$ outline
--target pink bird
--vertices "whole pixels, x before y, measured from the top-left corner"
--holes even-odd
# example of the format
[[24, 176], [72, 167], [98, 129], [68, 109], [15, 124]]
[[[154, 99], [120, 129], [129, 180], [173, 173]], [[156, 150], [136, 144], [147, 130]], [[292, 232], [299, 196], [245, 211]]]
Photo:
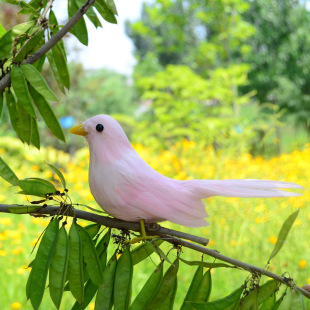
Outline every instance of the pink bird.
[[299, 193], [289, 192], [282, 189], [303, 189], [303, 187], [293, 183], [264, 180], [174, 180], [161, 174], [149, 166], [132, 147], [125, 133], [119, 123], [109, 115], [98, 115], [86, 120], [83, 124], [70, 129], [71, 133], [84, 136], [88, 140], [90, 155], [89, 178], [89, 184], [91, 192], [99, 206], [109, 214], [119, 219], [127, 221], [135, 221], [144, 220], [150, 222], [170, 221], [174, 223], [189, 227], [201, 227], [209, 224], [205, 219], [208, 215], [205, 209], [205, 205], [202, 199], [214, 196], [237, 197], [272, 197], [299, 196]]

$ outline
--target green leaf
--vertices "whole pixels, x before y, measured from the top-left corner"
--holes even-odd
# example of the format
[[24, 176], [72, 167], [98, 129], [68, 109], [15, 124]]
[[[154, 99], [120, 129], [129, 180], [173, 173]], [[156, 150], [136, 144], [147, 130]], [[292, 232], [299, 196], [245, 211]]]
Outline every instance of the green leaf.
[[12, 126], [17, 135], [22, 142], [24, 142], [22, 139], [22, 138], [19, 131], [19, 124], [18, 115], [17, 104], [14, 96], [11, 91], [7, 89], [5, 93], [6, 95], [6, 102], [8, 109]]
[[[88, 18], [93, 24], [96, 28], [101, 27], [102, 27], [101, 23], [96, 13], [93, 8], [94, 7], [90, 7], [86, 12], [86, 15]], [[76, 3], [78, 7], [82, 7], [83, 6], [85, 1], [81, 0], [76, 0]]]
[[284, 292], [281, 297], [277, 300], [271, 309], [272, 310], [278, 310], [283, 300], [286, 295], [286, 292]]
[[84, 228], [87, 232], [91, 238], [92, 239], [96, 238], [95, 237], [98, 233], [100, 229], [101, 225], [100, 225], [96, 223], [92, 224], [91, 224], [84, 227]]
[[51, 298], [56, 308], [59, 309], [61, 302], [63, 294], [67, 273], [69, 253], [69, 245], [68, 236], [66, 230], [64, 226], [62, 226], [59, 231], [58, 236], [57, 243], [56, 243], [54, 252], [51, 260], [49, 272], [49, 289]]
[[[87, 46], [88, 44], [88, 34], [86, 24], [83, 16], [74, 26], [71, 30], [70, 32], [76, 36], [79, 41], [83, 44]], [[69, 1], [68, 2], [68, 12], [69, 18], [73, 18], [71, 17], [78, 11], [79, 7], [76, 0], [71, 0]]]
[[117, 21], [113, 13], [109, 8], [104, 0], [99, 0], [94, 3], [94, 6], [102, 17], [104, 19], [108, 22], [110, 23], [117, 24]]
[[29, 87], [31, 95], [39, 111], [47, 126], [56, 137], [65, 143], [65, 139], [64, 134], [56, 116], [55, 115], [50, 105], [46, 99], [41, 95], [33, 88], [31, 86]]
[[272, 309], [276, 302], [276, 295], [275, 293], [270, 296], [261, 304], [260, 309], [261, 310], [272, 310]]
[[22, 62], [31, 51], [36, 48], [42, 39], [44, 34], [44, 30], [42, 30], [34, 36], [29, 39], [18, 52], [16, 56], [14, 57], [13, 62], [16, 63]]
[[275, 280], [270, 280], [263, 285], [259, 287], [258, 300], [258, 304], [259, 306], [267, 299], [274, 294], [277, 289], [277, 281]]
[[84, 299], [84, 282], [83, 261], [83, 257], [82, 242], [78, 228], [78, 227], [74, 220], [71, 226], [69, 233], [69, 255], [68, 272], [68, 276], [69, 286], [72, 294], [79, 303], [82, 304]]
[[[47, 163], [46, 163], [53, 171], [59, 178], [65, 190], [66, 188], [66, 183], [65, 178], [62, 173], [58, 168], [51, 164]], [[98, 225], [100, 228], [100, 225], [96, 224], [92, 224], [94, 225]]]
[[[132, 252], [132, 259], [133, 265], [136, 265], [137, 264], [148, 257], [154, 252], [157, 250], [153, 242], [147, 242], [135, 248]], [[158, 247], [163, 243], [163, 239], [159, 239], [154, 241]]]
[[291, 305], [290, 309], [293, 310], [304, 310], [306, 309], [304, 303], [303, 295], [298, 291], [296, 290], [292, 290], [292, 294]]
[[58, 74], [62, 84], [63, 85], [68, 89], [70, 88], [70, 77], [67, 62], [66, 58], [61, 49], [58, 42], [57, 46], [56, 44], [52, 49], [52, 52], [53, 60], [57, 69]]
[[203, 303], [189, 302], [191, 303], [188, 303], [196, 309], [201, 310], [209, 309], [207, 310], [235, 310], [238, 304], [239, 304], [240, 298], [244, 288], [241, 285], [241, 287], [237, 289], [233, 292], [227, 296], [221, 299], [216, 300], [211, 302]]
[[4, 93], [1, 93], [0, 96], [0, 119], [2, 114], [4, 102]]
[[88, 18], [93, 24], [96, 28], [101, 27], [102, 27], [102, 25], [96, 13], [92, 7], [91, 7], [87, 10], [86, 15]]
[[212, 263], [200, 261], [188, 261], [184, 259], [180, 258], [181, 261], [186, 264], [192, 266], [199, 266], [207, 268], [218, 268], [222, 267], [229, 268], [235, 268], [234, 266], [223, 263]]
[[46, 194], [51, 193], [55, 193], [56, 189], [53, 184], [46, 180], [38, 178], [26, 178], [28, 179], [21, 180], [16, 184], [23, 190], [22, 194], [35, 196], [42, 197], [46, 197]]
[[32, 118], [23, 107], [19, 101], [17, 102], [18, 112], [18, 121], [19, 133], [23, 141], [30, 145], [31, 139], [32, 128], [31, 127], [31, 118]]
[[4, 160], [0, 157], [0, 176], [5, 180], [14, 186], [15, 185], [17, 185], [19, 181], [18, 177], [17, 177], [10, 167], [6, 164]]
[[130, 304], [131, 293], [132, 285], [133, 267], [131, 253], [128, 245], [119, 259], [116, 270], [114, 286], [114, 310], [121, 310], [128, 309]]
[[115, 277], [115, 273], [117, 265], [117, 261], [115, 253], [109, 261], [104, 271], [103, 276], [103, 285], [99, 287], [95, 303], [95, 310], [100, 310], [104, 309], [107, 310], [111, 310], [113, 305], [113, 290]]
[[106, 259], [103, 258], [105, 252], [105, 254], [107, 253], [108, 245], [110, 240], [111, 234], [111, 229], [108, 230], [108, 231], [101, 239], [97, 244], [96, 246], [96, 250], [99, 256], [100, 260], [102, 264], [102, 266], [103, 270], [106, 264]]
[[47, 0], [31, 0], [28, 4], [32, 7], [37, 10], [38, 9], [42, 7], [45, 7], [47, 3]]
[[200, 282], [196, 292], [193, 299], [197, 302], [207, 302], [209, 299], [211, 293], [212, 287], [211, 269], [210, 269], [206, 271]]
[[[49, 18], [49, 25], [51, 32], [52, 36], [56, 34], [60, 29], [59, 25], [58, 27], [58, 22], [55, 13], [51, 10], [50, 9]], [[64, 44], [62, 38], [58, 43], [59, 47], [63, 54], [66, 59], [66, 56]]]
[[35, 118], [31, 117], [31, 130], [32, 128], [31, 137], [31, 144], [35, 146], [38, 149], [40, 149], [40, 138], [38, 126], [37, 120]]
[[291, 214], [286, 220], [283, 224], [281, 228], [278, 236], [277, 241], [271, 254], [268, 260], [268, 263], [270, 263], [270, 260], [276, 256], [281, 249], [283, 245], [286, 240], [289, 233], [299, 213], [299, 208], [298, 210]]
[[72, 310], [81, 310], [85, 309], [92, 300], [98, 289], [98, 286], [96, 285], [89, 279], [86, 283], [84, 287], [84, 298], [83, 305], [81, 305], [76, 301], [71, 309]]
[[144, 308], [155, 293], [158, 288], [163, 276], [163, 267], [161, 262], [156, 268], [144, 285], [140, 292], [139, 293], [130, 307], [130, 310], [137, 310], [144, 309]]
[[252, 291], [241, 301], [241, 305], [240, 308], [242, 310], [258, 310], [258, 292], [259, 288], [257, 287]]
[[173, 287], [175, 280], [176, 279], [179, 266], [179, 259], [177, 258], [174, 262], [169, 268], [166, 272], [158, 288], [158, 289], [146, 305], [145, 310], [160, 309], [161, 306], [167, 297], [170, 291]]
[[30, 281], [28, 291], [28, 296], [34, 309], [38, 309], [42, 300], [45, 289], [45, 285], [50, 264], [57, 240], [58, 233], [59, 227], [59, 220], [53, 219], [49, 224], [41, 240], [31, 272], [29, 276], [31, 280]]
[[85, 229], [81, 226], [77, 224], [76, 224], [80, 234], [83, 245], [82, 245], [84, 261], [86, 265], [86, 269], [90, 278], [92, 282], [98, 286], [102, 285], [103, 283], [103, 279], [102, 270], [98, 254], [97, 253], [94, 242], [93, 242], [92, 238]]
[[0, 38], [6, 33], [6, 29], [1, 25], [3, 24], [0, 24]]
[[107, 5], [112, 12], [116, 15], [118, 15], [118, 14], [116, 6], [114, 2], [114, 0], [106, 0]]
[[200, 284], [203, 277], [203, 267], [199, 265], [194, 275], [187, 293], [185, 298], [181, 307], [181, 310], [189, 310], [192, 308], [188, 302], [194, 302], [195, 300], [194, 298], [197, 290], [198, 290]]
[[22, 64], [20, 67], [24, 75], [32, 87], [47, 100], [55, 101], [59, 101], [55, 95], [51, 89], [49, 87], [45, 80], [41, 74], [33, 65], [29, 64]]
[[18, 214], [23, 214], [32, 213], [42, 208], [42, 206], [12, 206], [8, 208], [11, 213]]
[[44, 55], [36, 61], [33, 65], [39, 72], [41, 72], [46, 58], [46, 56]]
[[8, 3], [19, 6], [20, 7], [25, 10], [25, 14], [27, 14], [31, 13], [37, 15], [38, 15], [38, 14], [34, 8], [25, 2], [20, 0], [4, 0]]
[[31, 20], [33, 21], [30, 21], [20, 24], [17, 25], [12, 28], [11, 29], [13, 33], [13, 36], [16, 37], [21, 35], [27, 33], [30, 35], [37, 31], [40, 27], [36, 25], [36, 21], [35, 20]]
[[65, 94], [65, 91], [64, 86], [62, 82], [59, 74], [58, 71], [56, 64], [54, 60], [53, 54], [50, 51], [46, 53], [50, 66], [56, 81], [58, 86], [61, 91]]
[[13, 43], [15, 38], [16, 37], [27, 32], [32, 27], [35, 25], [35, 21], [32, 21], [20, 24], [19, 24], [10, 29], [0, 37], [0, 59], [8, 58], [11, 55], [13, 47]]
[[[84, 299], [82, 307], [77, 301], [74, 305], [73, 304], [72, 310], [82, 310], [86, 308], [98, 290], [98, 286], [96, 285], [89, 279], [86, 283], [84, 289]], [[102, 269], [104, 270], [106, 266], [107, 253], [107, 249], [110, 238], [111, 230], [109, 230], [105, 235], [98, 243], [96, 247], [97, 254], [98, 254]], [[93, 231], [94, 225], [98, 225], [100, 228], [100, 225], [96, 224], [91, 224], [93, 225], [86, 226], [85, 228], [89, 233], [89, 231]], [[110, 288], [112, 292], [113, 290], [113, 283]], [[88, 227], [89, 229], [86, 228]], [[114, 277], [114, 272], [113, 275]]]
[[174, 303], [177, 289], [178, 283], [177, 278], [175, 278], [173, 285], [168, 294], [168, 295], [162, 304], [160, 308], [162, 310], [173, 310]]
[[17, 98], [20, 103], [30, 116], [36, 117], [36, 115], [30, 94], [27, 85], [26, 81], [23, 74], [21, 70], [18, 66], [14, 65], [12, 66], [11, 75], [11, 79], [13, 88]]
[[9, 30], [1, 36], [0, 41], [0, 60], [1, 60], [9, 56], [11, 52], [12, 51], [14, 38], [12, 29]]

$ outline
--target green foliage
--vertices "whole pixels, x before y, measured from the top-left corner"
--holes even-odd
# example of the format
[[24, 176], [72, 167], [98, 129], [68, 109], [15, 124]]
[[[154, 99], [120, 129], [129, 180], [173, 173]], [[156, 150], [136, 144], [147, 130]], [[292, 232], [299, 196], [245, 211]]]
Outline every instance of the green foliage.
[[[23, 1], [7, 0], [6, 2], [17, 6], [22, 9], [18, 13], [28, 15], [27, 22], [16, 25], [7, 31], [1, 24], [0, 31], [0, 74], [2, 78], [6, 73], [11, 73], [12, 88], [6, 89], [6, 105], [8, 106], [11, 123], [14, 130], [21, 141], [40, 149], [40, 138], [36, 112], [34, 106], [35, 102], [42, 117], [54, 136], [65, 142], [64, 134], [54, 113], [50, 106], [49, 101], [57, 101], [57, 98], [51, 90], [41, 73], [45, 58], [43, 55], [34, 65], [23, 63], [41, 47], [45, 44], [47, 38], [48, 40], [59, 31], [59, 26], [55, 15], [48, 5], [47, 1], [31, 1], [27, 3]], [[62, 40], [55, 44], [47, 54], [47, 58], [60, 90], [64, 92], [65, 90], [70, 88], [70, 77], [67, 62], [66, 51]], [[100, 8], [99, 13], [105, 19], [110, 22], [117, 23], [114, 14], [118, 14], [113, 0], [107, 3], [103, 0], [97, 1]], [[86, 25], [83, 17], [73, 27], [72, 32], [83, 44], [88, 45], [88, 35]], [[83, 3], [77, 0], [68, 0], [68, 12], [70, 19], [77, 10], [81, 7]], [[86, 15], [96, 26], [100, 28], [101, 24], [95, 11], [91, 7]], [[1, 96], [1, 112], [3, 105], [3, 96]]]
[[[211, 144], [232, 151], [239, 151], [248, 149], [254, 136], [253, 130], [264, 129], [266, 116], [262, 113], [255, 114], [255, 119], [251, 123], [248, 116], [242, 112], [245, 106], [249, 105], [252, 94], [239, 95], [236, 90], [239, 86], [246, 84], [248, 65], [232, 65], [225, 69], [219, 68], [210, 73], [210, 78], [206, 79], [196, 74], [186, 66], [169, 66], [163, 71], [158, 72], [152, 77], [142, 77], [135, 82], [144, 90], [142, 99], [148, 108], [144, 112], [142, 109], [137, 126], [137, 130], [133, 133], [133, 139], [153, 148], [163, 148], [168, 149], [172, 144], [185, 139], [197, 141], [203, 145]], [[251, 109], [256, 108], [253, 103]]]
[[248, 1], [250, 8], [244, 15], [245, 19], [255, 27], [256, 31], [254, 35], [247, 40], [253, 51], [245, 56], [245, 61], [251, 65], [251, 69], [249, 73], [249, 84], [245, 91], [252, 89], [257, 89], [257, 97], [261, 103], [268, 102], [277, 105], [289, 115], [294, 115], [295, 122], [297, 126], [303, 125], [309, 130], [310, 126], [309, 122], [310, 116], [309, 88], [310, 84], [309, 73], [310, 56], [308, 52], [310, 45], [308, 33], [310, 25], [310, 15], [308, 10], [301, 2], [293, 0], [275, 1], [276, 2], [253, 0], [255, 1]]
[[289, 233], [298, 215], [300, 210], [297, 210], [289, 216], [283, 224], [283, 226], [282, 226], [278, 236], [277, 241], [273, 250], [268, 260], [268, 264], [270, 261], [270, 260], [276, 256], [284, 244]]
[[[70, 91], [64, 100], [66, 105], [58, 106], [57, 109], [63, 115], [72, 115], [80, 119], [88, 116], [90, 117], [99, 114], [112, 114], [116, 113], [131, 114], [136, 106], [134, 102], [134, 89], [129, 85], [126, 77], [118, 73], [104, 69], [93, 71], [86, 71], [78, 64], [70, 66], [71, 75], [73, 75], [71, 93]], [[80, 109], [75, 109], [77, 105]]]
[[[205, 2], [197, 0], [193, 1], [170, 0], [166, 1], [155, 0], [152, 2], [144, 5], [142, 11], [140, 20], [133, 23], [127, 23], [126, 31], [135, 45], [137, 58], [142, 61], [150, 54], [155, 55], [159, 63], [163, 66], [171, 64], [179, 64], [188, 65], [197, 72], [205, 76], [209, 75], [207, 70], [216, 68], [224, 64], [230, 64], [233, 56], [239, 56], [249, 52], [249, 47], [245, 41], [249, 37], [253, 34], [255, 28], [243, 19], [242, 14], [248, 9], [249, 5], [242, 0], [233, 1], [225, 0], [218, 1], [216, 0]], [[235, 57], [233, 62], [237, 62]]]

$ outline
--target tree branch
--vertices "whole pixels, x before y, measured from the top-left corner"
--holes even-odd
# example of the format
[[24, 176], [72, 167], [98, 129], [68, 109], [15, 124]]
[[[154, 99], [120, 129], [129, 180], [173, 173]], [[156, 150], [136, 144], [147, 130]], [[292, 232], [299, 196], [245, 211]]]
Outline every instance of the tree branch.
[[[165, 228], [155, 223], [146, 223], [146, 231], [152, 234], [156, 234], [163, 238], [168, 242], [174, 245], [179, 245], [207, 255], [248, 271], [251, 273], [255, 273], [267, 276], [276, 280], [290, 287], [294, 284], [293, 280], [276, 274], [262, 268], [254, 266], [232, 258], [220, 254], [217, 250], [213, 250], [184, 240], [185, 239], [205, 245], [208, 243], [208, 239]], [[136, 222], [127, 222], [113, 218], [107, 217], [84, 211], [78, 210], [74, 210], [69, 216], [94, 222], [107, 227], [125, 230], [140, 231], [140, 224]], [[45, 214], [54, 215], [59, 212], [59, 207], [47, 206], [33, 213], [34, 214]], [[14, 205], [0, 204], [0, 213], [11, 213], [8, 208], [19, 205]], [[296, 286], [296, 289], [302, 293], [305, 297], [310, 298], [310, 292], [300, 287]]]
[[[96, 0], [87, 0], [83, 5], [64, 26], [59, 32], [58, 32], [47, 42], [38, 50], [27, 59], [24, 63], [32, 64], [40, 58], [61, 40], [71, 29], [83, 16], [86, 12], [92, 5], [95, 1]], [[0, 92], [3, 92], [8, 85], [9, 87], [11, 80], [11, 75], [9, 71], [0, 81]]]

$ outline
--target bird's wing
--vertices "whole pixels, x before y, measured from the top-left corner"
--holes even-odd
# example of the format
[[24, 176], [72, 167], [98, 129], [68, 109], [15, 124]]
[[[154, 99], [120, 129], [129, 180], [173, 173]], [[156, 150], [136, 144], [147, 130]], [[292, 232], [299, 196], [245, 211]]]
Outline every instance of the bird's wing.
[[205, 210], [205, 206], [201, 200], [191, 193], [191, 191], [183, 187], [182, 183], [164, 176], [155, 171], [156, 170], [144, 174], [141, 170], [136, 173], [134, 179], [131, 173], [130, 178], [124, 178], [119, 185], [118, 190], [120, 197], [126, 205], [130, 214], [149, 221], [159, 221], [168, 220], [175, 223], [190, 227], [199, 227], [208, 225], [205, 219], [208, 216]]

